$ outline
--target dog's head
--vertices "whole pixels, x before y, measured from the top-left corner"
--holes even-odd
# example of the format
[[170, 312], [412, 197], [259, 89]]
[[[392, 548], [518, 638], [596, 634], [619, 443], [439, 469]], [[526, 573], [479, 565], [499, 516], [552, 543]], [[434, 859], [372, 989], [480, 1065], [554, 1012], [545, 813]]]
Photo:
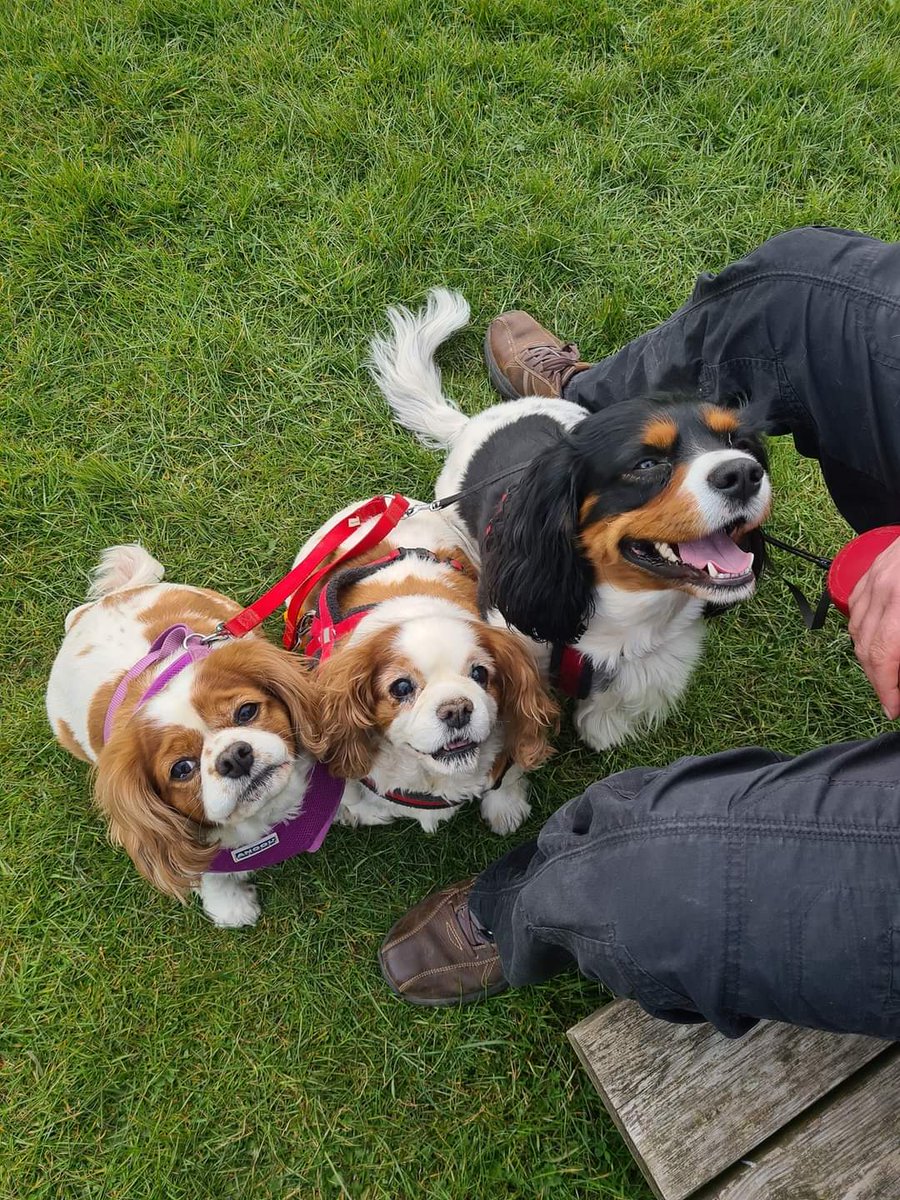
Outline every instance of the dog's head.
[[717, 606], [748, 598], [756, 588], [752, 556], [738, 544], [766, 518], [772, 500], [764, 447], [750, 410], [674, 398], [621, 403], [587, 418], [536, 459], [512, 489], [486, 540], [480, 596], [485, 607], [496, 606], [510, 624], [539, 640], [572, 642], [580, 635], [592, 615], [596, 588], [605, 584], [633, 593], [675, 588]]
[[514, 633], [492, 627], [444, 601], [410, 598], [384, 603], [376, 621], [369, 620], [318, 669], [324, 692], [323, 719], [324, 758], [337, 774], [347, 778], [364, 778], [380, 751], [390, 750], [401, 771], [404, 759], [458, 781], [483, 772], [502, 751], [526, 770], [537, 766], [552, 753], [545, 732], [556, 721], [557, 707], [543, 688], [530, 651]]
[[256, 637], [228, 643], [184, 670], [127, 720], [127, 706], [96, 761], [95, 798], [108, 821], [112, 840], [123, 846], [142, 874], [162, 891], [183, 898], [214, 857], [216, 830], [236, 826], [272, 804], [289, 787], [296, 786], [296, 770], [309, 764], [319, 742], [319, 687], [297, 657]]

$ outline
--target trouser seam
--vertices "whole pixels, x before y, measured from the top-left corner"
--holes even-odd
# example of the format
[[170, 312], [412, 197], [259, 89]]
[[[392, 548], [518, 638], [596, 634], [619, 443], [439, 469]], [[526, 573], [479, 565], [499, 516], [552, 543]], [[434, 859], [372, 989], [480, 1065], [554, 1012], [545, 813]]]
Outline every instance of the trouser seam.
[[[900, 298], [872, 290], [846, 280], [794, 269], [770, 269], [757, 272], [745, 279], [714, 289], [711, 293], [695, 299], [691, 297], [673, 314], [653, 329], [634, 340], [649, 338], [670, 326], [684, 322], [690, 315], [707, 305], [714, 303], [734, 293], [754, 286], [760, 283], [776, 280], [794, 280], [816, 285], [836, 293], [854, 294], [857, 298], [884, 303], [900, 311]], [[614, 357], [616, 352], [604, 357]], [[776, 361], [781, 362], [780, 357], [776, 355]]]
[[[554, 866], [600, 850], [624, 844], [674, 834], [707, 834], [712, 837], [741, 834], [746, 841], [776, 833], [802, 840], [849, 842], [889, 845], [893, 843], [900, 845], [900, 830], [861, 829], [857, 827], [827, 823], [791, 822], [777, 819], [740, 822], [719, 818], [692, 820], [679, 819], [664, 819], [591, 838], [583, 845], [548, 854], [545, 861], [530, 876], [523, 875], [499, 888], [478, 889], [481, 894], [497, 897], [516, 891], [538, 879], [543, 872]], [[897, 784], [877, 783], [868, 785], [896, 788]], [[547, 854], [539, 845], [538, 852]]]
[[[826, 276], [794, 269], [790, 270], [772, 269], [755, 273], [746, 279], [736, 281], [698, 299], [689, 299], [683, 308], [672, 317], [686, 316], [689, 311], [715, 301], [734, 292], [761, 282], [777, 279], [788, 279], [810, 283], [838, 292], [852, 293], [867, 300], [877, 300], [900, 310], [900, 297], [876, 291], [840, 278]], [[659, 329], [668, 322], [663, 322]]]

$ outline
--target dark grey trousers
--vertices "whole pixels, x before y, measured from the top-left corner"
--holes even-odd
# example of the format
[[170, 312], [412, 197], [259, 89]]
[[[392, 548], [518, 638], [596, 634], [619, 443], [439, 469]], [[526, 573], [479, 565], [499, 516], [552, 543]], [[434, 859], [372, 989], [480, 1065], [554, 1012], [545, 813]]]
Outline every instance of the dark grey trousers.
[[[497, 940], [506, 975], [514, 985], [539, 982], [573, 966], [619, 995], [634, 997], [650, 1013], [676, 1021], [708, 1020], [728, 1035], [739, 1036], [761, 1018], [900, 1039], [900, 734], [871, 741], [826, 747], [790, 760], [757, 747], [679, 761], [662, 771], [637, 769], [606, 778], [556, 812], [535, 841], [511, 852], [478, 877], [471, 909]], [[856, 530], [900, 521], [900, 248], [850, 232], [813, 228], [782, 234], [714, 277], [702, 276], [689, 303], [662, 325], [572, 380], [565, 395], [593, 409], [654, 390], [697, 389], [712, 397], [740, 392], [766, 404], [778, 432], [791, 432], [801, 453], [818, 457], [835, 503]]]
[[782, 233], [714, 276], [702, 274], [689, 301], [668, 320], [571, 380], [564, 396], [594, 411], [622, 399], [678, 389], [715, 398], [741, 393], [766, 406], [777, 433], [792, 433], [799, 453], [818, 459], [835, 504], [856, 530], [900, 521], [900, 244], [886, 243], [854, 232], [812, 227]]

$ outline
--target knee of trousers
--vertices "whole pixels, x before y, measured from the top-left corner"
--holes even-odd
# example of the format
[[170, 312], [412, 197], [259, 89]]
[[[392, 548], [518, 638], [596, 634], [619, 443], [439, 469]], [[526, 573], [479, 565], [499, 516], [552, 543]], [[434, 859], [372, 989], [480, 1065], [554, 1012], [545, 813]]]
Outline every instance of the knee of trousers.
[[863, 250], [877, 244], [874, 239], [855, 231], [823, 226], [803, 226], [775, 235], [749, 254], [744, 262], [758, 270], [775, 271], [798, 271], [833, 274], [840, 259], [849, 251]]

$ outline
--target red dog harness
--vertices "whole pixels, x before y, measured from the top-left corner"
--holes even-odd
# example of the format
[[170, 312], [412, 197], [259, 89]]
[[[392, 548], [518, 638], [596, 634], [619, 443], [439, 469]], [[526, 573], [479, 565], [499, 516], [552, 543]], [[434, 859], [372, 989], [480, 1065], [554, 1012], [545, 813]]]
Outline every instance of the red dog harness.
[[[348, 587], [365, 579], [392, 564], [407, 558], [416, 558], [423, 561], [445, 564], [460, 572], [465, 572], [465, 567], [460, 561], [440, 558], [430, 551], [422, 548], [399, 548], [377, 560], [354, 568], [345, 568], [333, 576], [320, 594], [316, 608], [309, 624], [309, 636], [305, 648], [306, 655], [317, 659], [319, 665], [329, 657], [339, 639], [352, 631], [376, 605], [361, 606], [342, 614], [339, 603], [340, 593]], [[301, 627], [300, 636], [304, 633]]]
[[594, 692], [608, 690], [615, 677], [615, 671], [605, 667], [596, 667], [591, 659], [570, 645], [556, 643], [552, 645], [549, 673], [551, 684], [565, 695], [576, 700], [586, 699]]

